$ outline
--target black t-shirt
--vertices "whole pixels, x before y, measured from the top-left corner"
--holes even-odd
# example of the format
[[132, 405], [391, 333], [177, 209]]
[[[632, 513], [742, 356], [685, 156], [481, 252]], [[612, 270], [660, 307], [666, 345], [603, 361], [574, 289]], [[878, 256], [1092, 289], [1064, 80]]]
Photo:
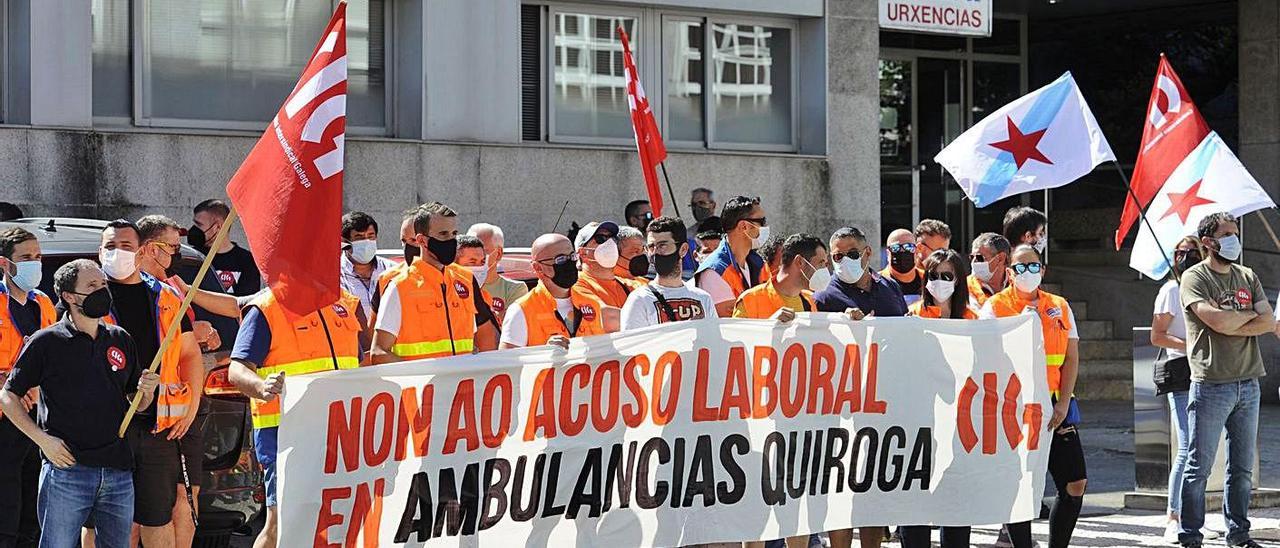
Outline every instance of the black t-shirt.
[[10, 316], [18, 331], [25, 336], [29, 336], [40, 329], [41, 317], [39, 305], [34, 299], [28, 298], [25, 304], [20, 303], [10, 295], [8, 302]]
[[116, 433], [129, 405], [128, 396], [135, 392], [143, 367], [139, 362], [133, 340], [122, 328], [101, 323], [95, 338], [78, 331], [67, 318], [33, 334], [21, 352], [4, 388], [15, 394], [26, 394], [31, 388], [40, 387], [39, 423], [48, 433], [63, 440], [79, 465], [130, 470], [133, 466], [133, 456], [127, 441], [117, 437]]
[[918, 271], [913, 271], [916, 273], [911, 282], [903, 282], [895, 278], [892, 279], [899, 284], [901, 291], [904, 296], [912, 295], [916, 296], [920, 296], [922, 291], [924, 281], [923, 280], [924, 276], [920, 275]]
[[[169, 326], [157, 326], [154, 297], [145, 283], [125, 284], [114, 281], [108, 281], [113, 301], [112, 311], [118, 325], [126, 330], [131, 335], [135, 345], [137, 357], [144, 369], [149, 367], [159, 349], [161, 330]], [[154, 403], [138, 413], [139, 416], [154, 422]], [[181, 333], [192, 332], [192, 326], [188, 317], [184, 315], [181, 322]], [[172, 344], [180, 344], [176, 338]]]
[[261, 289], [262, 283], [261, 276], [251, 253], [233, 242], [232, 249], [224, 253], [216, 254], [212, 262], [213, 273], [221, 284], [224, 292], [237, 296], [246, 296], [255, 294]]

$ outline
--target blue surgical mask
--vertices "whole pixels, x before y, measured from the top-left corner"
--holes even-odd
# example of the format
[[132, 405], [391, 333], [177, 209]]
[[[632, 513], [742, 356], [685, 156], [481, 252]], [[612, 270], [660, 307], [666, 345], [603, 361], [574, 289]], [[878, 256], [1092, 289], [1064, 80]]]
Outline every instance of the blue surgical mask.
[[1219, 248], [1217, 254], [1223, 259], [1228, 262], [1235, 262], [1240, 258], [1242, 251], [1242, 245], [1238, 236], [1234, 235], [1229, 235], [1218, 239]]
[[30, 291], [38, 287], [42, 279], [42, 263], [38, 260], [15, 262], [16, 271], [10, 278], [16, 286], [24, 291]]

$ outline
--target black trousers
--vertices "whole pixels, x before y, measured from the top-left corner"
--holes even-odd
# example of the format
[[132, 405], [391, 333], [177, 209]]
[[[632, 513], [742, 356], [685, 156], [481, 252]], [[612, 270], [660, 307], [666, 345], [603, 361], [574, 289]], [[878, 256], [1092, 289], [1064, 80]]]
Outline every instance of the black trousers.
[[[931, 526], [901, 526], [900, 530], [901, 544], [903, 548], [927, 548], [931, 546], [930, 534]], [[971, 527], [941, 527], [941, 548], [969, 548]]]
[[39, 537], [39, 524], [36, 506], [38, 482], [41, 463], [38, 447], [7, 418], [0, 418], [0, 548], [25, 548], [37, 546]]

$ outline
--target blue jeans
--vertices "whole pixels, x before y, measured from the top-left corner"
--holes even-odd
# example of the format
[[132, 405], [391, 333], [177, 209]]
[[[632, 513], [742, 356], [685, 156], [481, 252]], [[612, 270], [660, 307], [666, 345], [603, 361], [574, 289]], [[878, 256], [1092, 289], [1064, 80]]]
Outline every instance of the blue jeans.
[[94, 516], [97, 546], [104, 548], [128, 548], [133, 517], [134, 493], [131, 471], [108, 468], [87, 467], [77, 464], [65, 469], [55, 467], [44, 460], [40, 477], [37, 507], [42, 531], [39, 548], [74, 548], [79, 546], [81, 529], [90, 514]]
[[1189, 445], [1189, 419], [1188, 415], [1189, 391], [1177, 391], [1168, 393], [1168, 401], [1170, 408], [1171, 423], [1177, 436], [1177, 452], [1170, 470], [1168, 482], [1168, 513], [1180, 515], [1181, 509], [1181, 502], [1182, 484], [1187, 462], [1187, 456]]
[[1252, 485], [1252, 469], [1257, 438], [1260, 394], [1259, 382], [1255, 379], [1235, 382], [1216, 384], [1193, 382], [1189, 395], [1188, 412], [1190, 437], [1188, 455], [1181, 496], [1181, 532], [1179, 536], [1180, 543], [1199, 542], [1203, 540], [1200, 530], [1204, 526], [1206, 485], [1217, 451], [1218, 439], [1226, 428], [1227, 448], [1224, 511], [1228, 531], [1225, 539], [1228, 545], [1240, 544], [1250, 539], [1250, 523], [1247, 517]]

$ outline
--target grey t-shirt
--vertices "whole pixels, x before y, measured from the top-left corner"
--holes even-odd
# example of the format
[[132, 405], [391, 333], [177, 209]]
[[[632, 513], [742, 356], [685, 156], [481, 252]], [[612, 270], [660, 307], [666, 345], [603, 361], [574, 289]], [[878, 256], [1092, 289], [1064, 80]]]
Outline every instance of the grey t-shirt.
[[1200, 320], [1191, 307], [1202, 300], [1222, 310], [1254, 310], [1255, 303], [1267, 298], [1259, 279], [1250, 268], [1233, 264], [1227, 274], [1220, 274], [1210, 269], [1208, 260], [1189, 268], [1182, 276], [1180, 296], [1185, 313], [1189, 361], [1194, 382], [1225, 383], [1263, 377], [1265, 371], [1257, 337], [1230, 336], [1215, 332]]

